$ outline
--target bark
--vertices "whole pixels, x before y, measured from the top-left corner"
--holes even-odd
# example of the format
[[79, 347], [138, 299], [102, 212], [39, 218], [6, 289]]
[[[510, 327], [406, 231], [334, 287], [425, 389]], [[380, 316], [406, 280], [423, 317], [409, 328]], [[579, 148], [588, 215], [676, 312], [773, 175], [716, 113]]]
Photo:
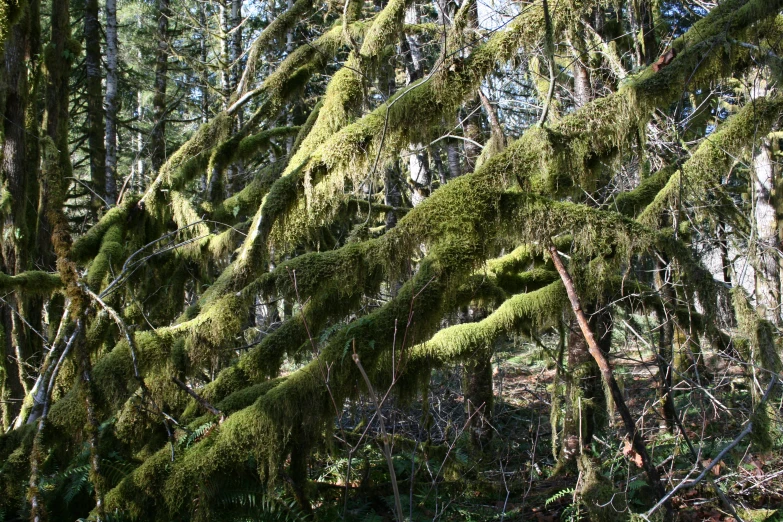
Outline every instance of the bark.
[[649, 65], [655, 60], [658, 54], [658, 50], [657, 41], [655, 33], [653, 7], [650, 1], [646, 0], [633, 0], [631, 6], [628, 10], [635, 44], [635, 55], [637, 66]]
[[473, 360], [465, 365], [466, 375], [466, 385], [465, 390], [466, 412], [469, 419], [468, 425], [472, 446], [479, 451], [492, 439], [493, 429], [491, 425], [494, 399], [492, 356], [492, 349], [486, 349], [481, 353], [475, 354]]
[[780, 266], [779, 262], [780, 248], [776, 208], [776, 166], [772, 159], [769, 143], [764, 139], [753, 159], [754, 218], [757, 236], [757, 240], [755, 244], [756, 266], [754, 281], [757, 308], [761, 316], [777, 325], [782, 325], [780, 282]]
[[150, 160], [153, 171], [157, 173], [166, 160], [166, 121], [168, 66], [168, 21], [170, 14], [169, 0], [158, 0], [158, 17], [157, 34], [158, 44], [156, 54], [153, 106], [153, 126], [150, 138]]
[[674, 405], [674, 396], [672, 388], [673, 358], [674, 326], [673, 319], [667, 315], [666, 310], [676, 305], [674, 293], [671, 286], [670, 265], [665, 261], [657, 260], [655, 283], [663, 301], [663, 305], [659, 314], [659, 335], [657, 360], [658, 368], [659, 390], [658, 394], [661, 405], [661, 414], [663, 421], [663, 428], [673, 434], [676, 423], [676, 413]]
[[105, 192], [107, 202], [111, 204], [116, 201], [117, 193], [117, 117], [118, 107], [117, 103], [118, 87], [118, 42], [116, 6], [116, 0], [106, 0], [106, 64], [105, 125]]
[[86, 119], [88, 138], [88, 150], [91, 186], [95, 194], [91, 194], [91, 199], [93, 214], [97, 216], [97, 212], [104, 203], [106, 192], [106, 164], [105, 131], [102, 84], [101, 49], [100, 45], [101, 37], [101, 30], [99, 20], [99, 0], [85, 0], [84, 16], [85, 64], [87, 108]]
[[[578, 456], [585, 452], [589, 452], [593, 436], [597, 431], [606, 425], [607, 415], [607, 405], [598, 366], [591, 356], [587, 340], [581, 331], [577, 319], [573, 318], [569, 325], [567, 356], [568, 373], [565, 377], [566, 381], [565, 414], [563, 421], [562, 447], [560, 449], [559, 466], [573, 466]], [[589, 323], [591, 330], [596, 332], [599, 345], [603, 354], [608, 354], [611, 344], [612, 325], [609, 311], [599, 311], [597, 306], [589, 307], [590, 318]]]
[[[0, 168], [5, 185], [13, 203], [9, 212], [5, 215], [2, 238], [2, 268], [5, 273], [11, 275], [24, 271], [30, 264], [29, 239], [32, 235], [28, 223], [28, 195], [35, 178], [25, 174], [28, 167], [26, 125], [28, 98], [28, 85], [27, 62], [32, 58], [30, 54], [30, 13], [28, 5], [19, 22], [12, 27], [5, 45], [5, 94], [2, 153]], [[4, 426], [10, 425], [19, 408], [17, 403], [8, 399], [22, 399], [28, 390], [27, 375], [19, 361], [27, 356], [23, 331], [15, 312], [19, 310], [16, 295], [8, 295], [3, 306], [3, 370], [4, 378], [2, 394], [3, 422]]]
[[243, 0], [231, 0], [231, 14], [230, 25], [231, 29], [230, 38], [230, 51], [231, 77], [230, 82], [231, 92], [235, 91], [242, 73], [242, 66], [240, 58], [242, 54], [242, 36], [243, 34], [241, 25], [242, 17], [241, 13]]
[[[399, 168], [397, 164], [386, 166], [384, 180], [384, 203], [392, 207], [400, 207], [402, 203], [401, 184]], [[385, 226], [388, 231], [396, 226], [398, 218], [394, 211], [386, 212], [385, 221]]]
[[453, 141], [449, 140], [445, 144], [448, 165], [451, 178], [456, 178], [461, 176], [462, 172], [458, 147]]

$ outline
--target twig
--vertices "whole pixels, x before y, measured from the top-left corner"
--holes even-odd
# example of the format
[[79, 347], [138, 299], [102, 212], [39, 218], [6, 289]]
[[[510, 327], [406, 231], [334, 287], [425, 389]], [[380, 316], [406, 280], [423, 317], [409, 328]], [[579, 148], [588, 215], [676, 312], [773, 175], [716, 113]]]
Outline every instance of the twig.
[[[392, 454], [388, 435], [382, 415], [379, 414], [379, 424], [382, 436], [383, 444], [383, 451], [389, 470], [395, 501], [395, 514], [398, 522], [403, 522], [404, 518], [399, 490], [395, 471], [392, 458]], [[355, 341], [354, 344], [354, 352], [352, 356], [353, 361], [357, 366], [364, 380], [371, 398], [375, 406], [377, 412], [380, 412], [380, 406], [377, 396], [368, 376], [360, 361], [359, 355], [355, 351]]]
[[224, 419], [226, 415], [222, 412], [188, 386], [174, 375], [171, 379], [173, 383], [174, 383], [198, 402], [201, 406], [214, 415], [220, 417], [221, 423]]
[[[707, 465], [696, 478], [688, 482], [682, 481], [659, 501], [656, 505], [643, 515], [646, 520], [666, 502], [675, 494], [682, 489], [689, 489], [694, 487], [699, 484], [712, 469], [721, 462], [728, 452], [738, 445], [753, 429], [753, 424], [752, 416], [741, 433], [717, 455], [708, 466]], [[761, 400], [757, 406], [757, 409], [764, 406], [771, 392], [777, 383], [777, 376], [774, 374]]]

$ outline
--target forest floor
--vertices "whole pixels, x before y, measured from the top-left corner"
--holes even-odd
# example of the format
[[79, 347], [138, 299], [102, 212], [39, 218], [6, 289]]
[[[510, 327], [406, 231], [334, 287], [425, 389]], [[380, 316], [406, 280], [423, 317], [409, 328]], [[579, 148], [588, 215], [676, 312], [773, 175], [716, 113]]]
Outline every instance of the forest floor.
[[[494, 356], [495, 401], [492, 424], [493, 438], [481, 452], [471, 445], [466, 422], [461, 367], [445, 368], [433, 373], [429, 395], [429, 437], [421, 421], [425, 416], [420, 404], [392, 404], [385, 412], [387, 429], [395, 435], [394, 462], [405, 514], [412, 520], [451, 521], [572, 521], [589, 519], [573, 492], [580, 478], [577, 472], [554, 473], [556, 462], [552, 449], [551, 412], [555, 388], [556, 373], [552, 348], [510, 342]], [[775, 451], [758, 451], [748, 438], [734, 448], [697, 487], [683, 490], [671, 498], [677, 521], [737, 521], [783, 520], [783, 455]], [[727, 358], [705, 352], [700, 374], [675, 377], [676, 402], [685, 430], [702, 466], [711, 465], [711, 458], [743, 430], [750, 399], [743, 373]], [[658, 369], [653, 354], [631, 341], [610, 357], [618, 380], [669, 491], [686, 478], [693, 479], [699, 472], [684, 436], [663, 430], [657, 408]], [[630, 519], [630, 512], [646, 512], [653, 503], [642, 471], [624, 455], [619, 416], [614, 415], [609, 425], [597, 434], [591, 448], [602, 464], [601, 472], [617, 491], [609, 507], [619, 519]], [[394, 521], [390, 508], [393, 502], [376, 429], [368, 433], [375, 441], [353, 465], [357, 495], [346, 505], [356, 520]], [[345, 462], [331, 461], [333, 475], [321, 475], [320, 480], [334, 483], [345, 470]], [[366, 419], [372, 407], [360, 405], [349, 417]], [[722, 504], [715, 490], [716, 486], [732, 501], [732, 508]], [[365, 459], [374, 471], [361, 471]], [[351, 422], [347, 418], [345, 428], [355, 428]], [[411, 473], [416, 479], [411, 487]]]

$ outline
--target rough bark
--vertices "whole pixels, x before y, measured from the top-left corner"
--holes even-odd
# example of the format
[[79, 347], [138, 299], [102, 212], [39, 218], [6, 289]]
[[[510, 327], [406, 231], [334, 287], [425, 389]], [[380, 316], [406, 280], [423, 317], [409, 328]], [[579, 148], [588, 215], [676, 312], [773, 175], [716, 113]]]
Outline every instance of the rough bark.
[[86, 0], [84, 10], [85, 69], [87, 106], [86, 121], [88, 137], [88, 149], [91, 187], [94, 192], [91, 196], [93, 213], [97, 216], [97, 210], [104, 205], [104, 201], [106, 194], [106, 162], [105, 131], [102, 84], [101, 49], [101, 29], [99, 21], [99, 0]]
[[153, 125], [150, 138], [150, 160], [153, 171], [157, 173], [166, 160], [166, 118], [167, 98], [166, 94], [168, 81], [168, 32], [170, 12], [169, 0], [158, 0], [157, 5], [158, 16], [157, 33], [158, 43], [156, 53], [153, 105]]
[[115, 202], [117, 197], [117, 117], [118, 107], [117, 103], [118, 87], [118, 44], [116, 0], [106, 0], [106, 83], [105, 106], [105, 191], [107, 202], [111, 204]]

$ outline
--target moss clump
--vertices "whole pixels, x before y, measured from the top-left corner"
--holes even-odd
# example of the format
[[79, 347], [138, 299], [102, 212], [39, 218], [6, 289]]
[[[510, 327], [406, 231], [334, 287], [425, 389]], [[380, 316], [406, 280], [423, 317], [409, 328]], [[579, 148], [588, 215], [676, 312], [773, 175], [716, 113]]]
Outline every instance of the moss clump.
[[59, 274], [40, 271], [28, 271], [12, 276], [8, 275], [4, 273], [0, 273], [0, 291], [8, 292], [16, 290], [22, 292], [27, 295], [41, 295], [46, 296], [50, 295], [55, 291], [63, 287], [63, 283]]
[[466, 360], [475, 352], [487, 346], [492, 346], [497, 338], [504, 333], [525, 333], [534, 332], [557, 322], [567, 299], [564, 288], [560, 281], [556, 281], [539, 290], [512, 296], [487, 318], [479, 322], [455, 325], [441, 330], [428, 341], [412, 348], [410, 354], [410, 363], [414, 366], [421, 365], [425, 367], [438, 366], [458, 360]]
[[171, 332], [187, 332], [186, 340], [187, 350], [192, 364], [202, 364], [207, 363], [220, 351], [232, 346], [236, 337], [245, 323], [248, 316], [248, 306], [244, 299], [236, 295], [227, 295], [215, 300], [195, 318], [172, 327]]
[[212, 219], [223, 222], [236, 222], [237, 220], [244, 219], [250, 215], [254, 214], [272, 185], [279, 177], [282, 171], [283, 167], [281, 163], [276, 163], [262, 169], [254, 179], [240, 191], [228, 198], [222, 201], [212, 212]]
[[671, 177], [677, 170], [677, 165], [672, 165], [663, 168], [650, 176], [642, 180], [639, 186], [633, 190], [619, 194], [614, 198], [613, 205], [618, 212], [624, 215], [633, 217], [637, 215], [651, 203], [662, 188], [663, 189]]
[[87, 278], [88, 286], [95, 291], [99, 290], [104, 279], [113, 267], [119, 266], [119, 262], [125, 259], [125, 249], [123, 245], [124, 228], [123, 224], [117, 223], [108, 228], [102, 239], [100, 249], [90, 265]]
[[132, 195], [124, 198], [122, 204], [111, 209], [93, 226], [82, 236], [77, 239], [72, 245], [70, 253], [70, 258], [76, 262], [85, 262], [97, 255], [102, 244], [104, 236], [111, 228], [116, 226], [122, 229], [129, 218], [131, 213], [131, 208], [136, 205], [137, 201]]

